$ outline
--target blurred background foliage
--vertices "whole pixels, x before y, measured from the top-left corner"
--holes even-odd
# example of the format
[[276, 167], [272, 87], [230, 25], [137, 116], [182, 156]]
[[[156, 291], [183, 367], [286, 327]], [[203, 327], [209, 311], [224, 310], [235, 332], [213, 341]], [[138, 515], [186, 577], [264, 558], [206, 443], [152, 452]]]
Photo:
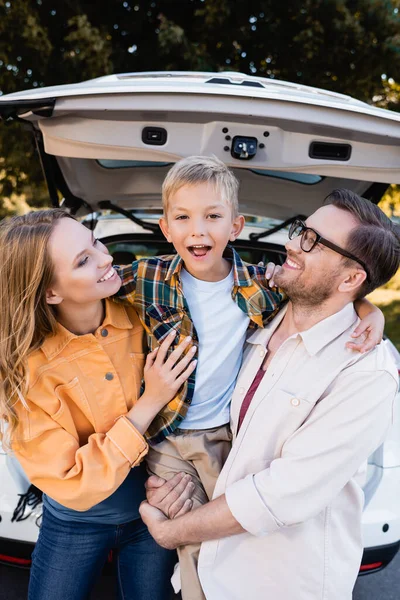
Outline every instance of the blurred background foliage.
[[[0, 93], [5, 94], [23, 89], [76, 82], [112, 73], [139, 71], [175, 70], [234, 71], [291, 81], [332, 90], [393, 110], [400, 109], [400, 0], [238, 0], [90, 0], [0, 0]], [[48, 204], [48, 197], [32, 139], [15, 125], [0, 127], [0, 218]], [[399, 328], [396, 336], [400, 346], [400, 276], [373, 297], [386, 309], [389, 327]], [[400, 219], [400, 188], [391, 185], [380, 204], [388, 215]]]

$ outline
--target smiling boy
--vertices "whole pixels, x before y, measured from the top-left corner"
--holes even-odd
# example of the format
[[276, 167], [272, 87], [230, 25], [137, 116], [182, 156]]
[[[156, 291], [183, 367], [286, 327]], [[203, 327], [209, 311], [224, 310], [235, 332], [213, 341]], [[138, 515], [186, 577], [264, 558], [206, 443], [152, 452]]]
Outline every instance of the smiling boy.
[[[189, 473], [195, 483], [194, 505], [198, 506], [211, 499], [217, 478], [230, 450], [229, 414], [231, 397], [242, 361], [243, 348], [248, 330], [264, 327], [284, 304], [285, 299], [276, 288], [270, 290], [265, 275], [265, 267], [245, 265], [229, 243], [235, 241], [244, 228], [244, 217], [238, 212], [238, 181], [226, 165], [214, 157], [196, 156], [182, 159], [172, 167], [163, 183], [162, 194], [164, 215], [160, 220], [160, 226], [166, 238], [176, 249], [177, 255], [143, 259], [121, 269], [122, 286], [118, 294], [118, 300], [133, 303], [146, 330], [150, 350], [155, 349], [172, 329], [177, 331], [176, 343], [190, 335], [198, 349], [198, 366], [177, 395], [154, 420], [147, 433], [151, 445], [147, 459], [150, 470], [164, 479], [170, 479], [175, 473], [183, 471]], [[178, 549], [181, 568], [182, 595], [184, 600], [197, 600], [204, 598], [197, 575], [198, 545]]]

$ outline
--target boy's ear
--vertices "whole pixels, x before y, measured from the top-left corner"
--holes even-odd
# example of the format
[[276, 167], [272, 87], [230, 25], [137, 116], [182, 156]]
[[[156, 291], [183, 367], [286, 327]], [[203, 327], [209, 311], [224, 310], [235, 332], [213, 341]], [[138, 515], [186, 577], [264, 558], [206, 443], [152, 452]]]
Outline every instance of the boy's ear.
[[63, 300], [63, 298], [59, 295], [57, 293], [54, 289], [50, 288], [46, 290], [46, 302], [53, 305], [60, 304]]
[[245, 224], [245, 219], [243, 215], [239, 215], [233, 220], [232, 225], [231, 233], [229, 239], [231, 242], [235, 241], [242, 231]]
[[159, 220], [159, 225], [161, 229], [163, 234], [169, 243], [171, 243], [172, 242], [171, 237], [169, 233], [169, 229], [167, 220], [165, 217], [161, 217]]

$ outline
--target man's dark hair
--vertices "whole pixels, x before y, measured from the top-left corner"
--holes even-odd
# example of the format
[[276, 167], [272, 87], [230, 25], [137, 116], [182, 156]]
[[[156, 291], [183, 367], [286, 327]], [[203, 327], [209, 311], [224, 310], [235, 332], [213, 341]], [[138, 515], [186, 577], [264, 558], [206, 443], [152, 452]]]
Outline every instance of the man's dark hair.
[[[336, 189], [327, 196], [324, 201], [324, 205], [332, 205], [351, 213], [360, 224], [350, 232], [346, 246], [347, 250], [365, 263], [369, 273], [369, 281], [365, 280], [360, 288], [357, 298], [361, 298], [368, 294], [391, 279], [396, 273], [400, 265], [400, 226], [392, 222], [375, 204], [347, 189]], [[354, 262], [346, 258], [345, 262], [349, 264]]]

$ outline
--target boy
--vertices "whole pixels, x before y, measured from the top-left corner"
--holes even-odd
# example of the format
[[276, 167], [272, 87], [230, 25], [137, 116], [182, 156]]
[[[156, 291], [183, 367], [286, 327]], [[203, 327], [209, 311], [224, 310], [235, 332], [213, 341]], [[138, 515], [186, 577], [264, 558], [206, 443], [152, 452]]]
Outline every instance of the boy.
[[[158, 416], [149, 428], [147, 437], [151, 445], [147, 459], [150, 471], [167, 480], [178, 472], [185, 471], [191, 475], [196, 487], [193, 498], [195, 506], [211, 499], [217, 478], [230, 449], [229, 410], [230, 400], [242, 359], [242, 351], [248, 329], [262, 327], [273, 318], [286, 300], [276, 289], [269, 289], [265, 276], [265, 268], [245, 265], [233, 248], [227, 245], [239, 236], [244, 226], [244, 217], [238, 213], [238, 181], [226, 165], [214, 157], [195, 156], [181, 160], [172, 167], [163, 183], [162, 194], [164, 215], [160, 220], [160, 226], [167, 240], [174, 245], [178, 255], [139, 260], [119, 271], [123, 283], [118, 295], [119, 300], [127, 301], [135, 306], [146, 330], [150, 350], [155, 349], [172, 329], [177, 330], [176, 344], [189, 334], [198, 349], [198, 366], [177, 395]], [[198, 600], [204, 598], [197, 576], [198, 545], [178, 549], [180, 563], [183, 600]]]

